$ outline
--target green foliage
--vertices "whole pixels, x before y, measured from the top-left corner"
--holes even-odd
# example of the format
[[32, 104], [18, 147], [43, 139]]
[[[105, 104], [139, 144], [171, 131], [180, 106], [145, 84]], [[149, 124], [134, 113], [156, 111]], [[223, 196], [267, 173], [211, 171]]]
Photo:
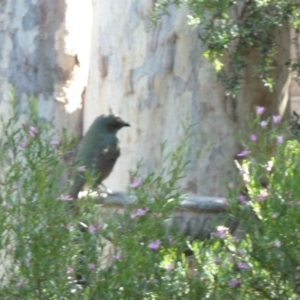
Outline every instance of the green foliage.
[[[266, 121], [261, 120], [262, 107], [250, 127], [252, 133], [251, 140], [244, 142], [245, 149], [240, 156], [244, 159], [238, 164], [242, 177], [229, 185], [228, 202], [228, 216], [239, 221], [244, 233], [236, 238], [225, 225], [227, 217], [218, 221], [217, 226], [210, 239], [193, 241], [172, 230], [167, 231], [164, 223], [184, 196], [179, 183], [185, 174], [188, 166], [187, 146], [190, 132], [186, 127], [184, 137], [172, 153], [166, 151], [167, 143], [162, 146], [163, 158], [146, 177], [140, 178], [139, 169], [131, 173], [133, 182], [129, 187], [129, 194], [136, 200], [134, 205], [126, 205], [122, 213], [113, 212], [117, 207], [98, 207], [89, 195], [81, 200], [81, 213], [77, 216], [70, 215], [68, 208], [68, 184], [61, 185], [61, 174], [65, 172], [64, 157], [72, 148], [74, 143], [65, 132], [60, 137], [60, 143], [54, 140], [47, 125], [38, 119], [34, 101], [32, 101], [31, 113], [27, 121], [20, 125], [16, 112], [8, 122], [2, 121], [1, 157], [0, 196], [0, 230], [1, 236], [0, 247], [1, 273], [0, 299], [198, 299], [299, 299], [299, 259], [298, 250], [300, 246], [299, 213], [300, 149], [299, 141], [293, 138], [285, 124], [281, 124], [278, 115]], [[188, 248], [193, 249], [194, 259], [187, 258], [183, 253]], [[78, 224], [82, 220], [88, 225], [84, 233], [78, 229]], [[247, 188], [241, 195], [241, 184]]]
[[[95, 203], [89, 195], [80, 201], [80, 212], [77, 217], [70, 213], [68, 205], [70, 200], [67, 194], [70, 185], [62, 182], [62, 174], [71, 172], [64, 163], [64, 158], [75, 144], [65, 132], [61, 132], [59, 141], [54, 140], [46, 123], [38, 119], [36, 107], [36, 100], [32, 100], [30, 106], [30, 115], [22, 125], [19, 121], [16, 106], [12, 118], [6, 122], [2, 119], [1, 128], [3, 138], [0, 142], [1, 155], [0, 200], [0, 233], [2, 237], [0, 245], [1, 268], [0, 299], [181, 299], [189, 296], [192, 292], [186, 276], [186, 265], [181, 253], [187, 248], [185, 239], [180, 237], [175, 233], [167, 233], [164, 222], [177, 205], [182, 196], [178, 180], [184, 177], [187, 165], [186, 152], [187, 140], [183, 139], [174, 152], [164, 155], [156, 172], [150, 172], [148, 176], [142, 180], [141, 187], [136, 184], [130, 190], [131, 195], [137, 199], [135, 206], [128, 206], [122, 214], [104, 212]], [[82, 221], [88, 225], [85, 232], [80, 231], [78, 225]], [[188, 129], [184, 129], [186, 138], [188, 137]], [[161, 150], [165, 153], [166, 143]], [[138, 170], [131, 175], [138, 176]]]
[[[281, 27], [288, 25], [296, 29], [296, 37], [294, 40], [298, 54], [299, 50], [298, 43], [299, 28], [300, 6], [299, 1], [287, 0], [252, 0], [248, 1], [218, 0], [184, 0], [178, 1], [162, 0], [157, 0], [154, 15], [158, 18], [167, 11], [167, 7], [174, 4], [178, 5], [186, 3], [190, 6], [191, 13], [188, 17], [188, 23], [193, 26], [200, 26], [202, 29], [202, 38], [207, 46], [207, 50], [202, 54], [212, 62], [217, 72], [219, 78], [225, 85], [228, 94], [234, 96], [237, 94], [241, 80], [243, 79], [242, 74], [243, 68], [248, 67], [247, 56], [251, 53], [256, 53], [257, 58], [253, 63], [253, 75], [261, 79], [263, 85], [272, 90], [275, 84], [274, 75], [274, 71], [276, 64], [277, 55], [282, 46], [276, 42], [276, 34]], [[286, 62], [289, 67], [298, 74], [298, 78], [300, 73], [299, 62], [298, 56], [294, 61]], [[228, 63], [223, 63], [226, 56]]]
[[23, 294], [26, 299], [50, 299], [58, 293], [69, 295], [66, 273], [66, 268], [73, 260], [80, 249], [76, 245], [71, 248], [66, 245], [73, 239], [70, 229], [65, 228], [71, 220], [65, 212], [65, 204], [57, 198], [64, 192], [59, 187], [59, 180], [64, 170], [62, 154], [72, 145], [66, 139], [62, 139], [59, 147], [53, 139], [51, 135], [47, 134], [49, 130], [46, 124], [38, 121], [35, 103], [33, 99], [30, 104], [31, 113], [27, 122], [19, 125], [17, 112], [13, 112], [13, 117], [7, 122], [1, 121], [2, 138], [0, 143], [1, 153], [1, 184], [0, 188], [1, 204], [0, 220], [1, 224], [1, 251], [2, 255], [1, 272], [3, 276], [0, 293], [2, 300], [10, 296]]
[[300, 231], [298, 230], [299, 216], [299, 178], [300, 159], [299, 142], [290, 133], [286, 124], [280, 124], [278, 116], [267, 120], [267, 127], [259, 114], [255, 118], [251, 128], [252, 134], [251, 141], [246, 142], [245, 146], [249, 154], [243, 157], [243, 161], [239, 164], [242, 179], [247, 191], [241, 195], [238, 189], [230, 190], [230, 211], [239, 220], [246, 234], [243, 238], [233, 244], [234, 248], [242, 249], [243, 255], [238, 255], [238, 261], [246, 262], [248, 267], [237, 276], [240, 281], [239, 290], [249, 296], [244, 299], [298, 299], [300, 291], [299, 286], [300, 280], [298, 267], [300, 262], [297, 252], [299, 246]]

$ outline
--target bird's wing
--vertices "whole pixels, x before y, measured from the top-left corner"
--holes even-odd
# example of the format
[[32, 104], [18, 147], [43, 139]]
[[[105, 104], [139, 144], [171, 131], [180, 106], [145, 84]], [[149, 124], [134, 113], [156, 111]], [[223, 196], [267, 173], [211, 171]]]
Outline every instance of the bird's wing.
[[107, 178], [111, 172], [114, 166], [116, 161], [120, 155], [120, 149], [118, 145], [119, 144], [113, 144], [97, 150], [94, 156], [93, 162], [92, 165], [92, 169], [95, 174], [94, 175], [100, 177], [96, 180], [96, 184], [100, 184], [103, 180]]
[[[102, 146], [97, 143], [97, 139], [93, 138], [94, 137], [88, 134], [84, 136], [79, 145], [78, 148], [76, 157], [75, 162], [78, 166], [84, 166], [87, 170], [92, 171], [92, 168], [93, 158], [95, 155], [95, 150]], [[86, 181], [85, 177], [84, 172], [79, 172], [75, 169], [74, 172], [72, 176], [72, 180], [73, 182], [70, 191], [70, 196], [74, 199], [78, 198], [78, 194], [84, 185]], [[104, 140], [104, 138], [100, 138], [100, 140]]]
[[[120, 154], [120, 148], [119, 150], [118, 140], [115, 135], [107, 135], [99, 136], [99, 133], [96, 139], [94, 136], [88, 134], [84, 137], [79, 146], [76, 158], [76, 162], [81, 166], [85, 166], [87, 170], [90, 170], [92, 176], [97, 178], [94, 185], [95, 186], [101, 183], [104, 179], [108, 177], [113, 168], [116, 161]], [[77, 198], [79, 192], [85, 184], [86, 180], [84, 174], [85, 173], [75, 172], [73, 175], [73, 183], [70, 194], [74, 199]]]

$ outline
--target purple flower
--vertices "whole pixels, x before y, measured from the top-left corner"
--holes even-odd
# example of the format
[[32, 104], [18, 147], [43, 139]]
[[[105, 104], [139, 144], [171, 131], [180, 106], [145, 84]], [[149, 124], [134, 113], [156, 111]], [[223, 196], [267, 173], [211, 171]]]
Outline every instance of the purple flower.
[[140, 208], [138, 209], [134, 212], [130, 214], [131, 219], [133, 219], [137, 217], [138, 216], [142, 216], [146, 214], [149, 210], [148, 208], [144, 209]]
[[228, 228], [224, 226], [217, 226], [216, 231], [211, 234], [221, 239], [226, 239], [229, 235], [229, 228]]
[[50, 140], [50, 145], [54, 147], [58, 147], [60, 143], [58, 140], [52, 140], [51, 142]]
[[37, 128], [33, 127], [35, 126], [30, 126], [29, 130], [29, 134], [31, 138], [34, 138], [38, 132]]
[[230, 281], [229, 284], [231, 287], [232, 288], [236, 288], [240, 286], [241, 284], [241, 280], [237, 279], [234, 279]]
[[273, 244], [274, 247], [279, 248], [281, 247], [281, 242], [279, 240], [275, 240]]
[[141, 185], [142, 181], [141, 178], [135, 178], [133, 182], [129, 185], [131, 188], [137, 188]]
[[220, 258], [216, 257], [214, 259], [214, 263], [218, 265], [222, 262], [221, 261]]
[[256, 114], [259, 115], [263, 114], [263, 113], [265, 109], [265, 107], [261, 106], [257, 106], [256, 109]]
[[117, 252], [114, 256], [113, 254], [113, 258], [115, 258], [117, 260], [121, 260], [122, 256], [120, 252]]
[[268, 122], [264, 120], [260, 122], [260, 126], [263, 128], [267, 126]]
[[268, 198], [269, 195], [267, 190], [262, 190], [258, 196], [257, 196], [256, 200], [257, 202], [261, 202], [265, 200], [267, 198]]
[[238, 269], [244, 270], [249, 268], [248, 264], [247, 263], [239, 262], [237, 264]]
[[246, 201], [246, 197], [243, 195], [239, 195], [238, 198], [238, 200], [242, 203]]
[[62, 194], [58, 197], [58, 200], [67, 201], [72, 201], [73, 199], [70, 195], [66, 195]]
[[276, 139], [278, 144], [282, 144], [284, 140], [283, 136], [277, 136]]
[[236, 156], [239, 157], [244, 157], [246, 156], [251, 152], [247, 150], [243, 150], [243, 151], [237, 154]]
[[155, 240], [157, 241], [150, 242], [148, 246], [149, 250], [150, 249], [156, 250], [159, 249], [161, 245], [161, 241], [159, 240]]
[[67, 270], [67, 274], [72, 274], [74, 272], [74, 268], [72, 267], [68, 267]]
[[84, 165], [83, 166], [79, 166], [77, 169], [78, 172], [85, 172], [86, 168]]
[[88, 269], [92, 271], [95, 270], [95, 264], [88, 264]]
[[95, 233], [97, 230], [101, 228], [101, 226], [100, 225], [94, 226], [92, 225], [88, 227], [88, 231], [91, 233]]
[[252, 134], [250, 138], [252, 140], [250, 141], [256, 142], [257, 140], [257, 135], [256, 134]]
[[19, 281], [15, 284], [16, 289], [17, 288], [18, 288], [22, 286], [24, 284], [24, 280], [21, 280]]
[[280, 123], [281, 119], [281, 116], [279, 115], [273, 115], [272, 117], [274, 125], [275, 124], [276, 124]]
[[22, 148], [26, 148], [28, 144], [27, 142], [23, 141], [22, 140], [19, 144], [20, 147]]

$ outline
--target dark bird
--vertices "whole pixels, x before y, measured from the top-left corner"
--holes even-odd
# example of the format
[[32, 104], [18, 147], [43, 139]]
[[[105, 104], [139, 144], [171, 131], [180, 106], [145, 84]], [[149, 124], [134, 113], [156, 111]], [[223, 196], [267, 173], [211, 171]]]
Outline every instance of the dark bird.
[[[100, 184], [101, 184], [103, 180], [107, 178], [111, 172], [120, 154], [119, 141], [116, 135], [119, 129], [126, 126], [131, 126], [116, 115], [110, 114], [108, 115], [102, 115], [96, 118], [85, 135], [80, 142], [76, 156], [76, 163], [89, 171], [91, 176], [96, 179], [93, 188]], [[78, 194], [86, 182], [86, 179], [84, 175], [85, 172], [81, 172], [77, 169], [73, 176], [73, 183], [70, 190], [70, 196], [74, 199], [78, 198]]]

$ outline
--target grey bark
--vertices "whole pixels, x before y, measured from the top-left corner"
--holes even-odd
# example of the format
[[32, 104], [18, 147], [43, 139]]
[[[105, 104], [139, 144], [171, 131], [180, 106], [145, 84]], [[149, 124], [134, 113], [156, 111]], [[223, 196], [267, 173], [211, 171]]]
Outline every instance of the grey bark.
[[[187, 191], [202, 195], [223, 196], [226, 192], [226, 183], [234, 179], [236, 172], [233, 160], [236, 154], [242, 149], [237, 140], [238, 133], [247, 133], [244, 137], [248, 139], [247, 123], [257, 104], [267, 106], [267, 114], [285, 113], [288, 94], [289, 76], [284, 64], [289, 54], [288, 28], [278, 31], [278, 42], [283, 45], [282, 50], [278, 55], [278, 63], [276, 71], [278, 82], [273, 93], [268, 92], [258, 79], [253, 77], [249, 70], [245, 70], [245, 78], [240, 94], [236, 99], [225, 96], [224, 88], [217, 80], [213, 68], [202, 56], [205, 47], [199, 37], [201, 32], [188, 26], [187, 19], [188, 10], [185, 6], [180, 9], [170, 8], [168, 15], [164, 16], [158, 26], [149, 26], [149, 16], [153, 10], [152, 1], [122, 1], [112, 0], [108, 2], [94, 1], [94, 10], [95, 16], [93, 26], [92, 51], [89, 80], [86, 92], [86, 100], [84, 110], [84, 130], [86, 130], [96, 115], [110, 111], [118, 113], [132, 124], [131, 130], [120, 134], [122, 142], [122, 154], [114, 172], [106, 182], [111, 189], [124, 189], [129, 180], [127, 170], [133, 168], [138, 160], [144, 158], [141, 172], [143, 177], [150, 170], [155, 169], [155, 159], [160, 156], [159, 145], [166, 140], [170, 141], [168, 151], [172, 151], [183, 134], [181, 123], [184, 119], [187, 125], [195, 124], [188, 144], [193, 146], [193, 150], [188, 156], [192, 167], [182, 185]], [[253, 53], [249, 58], [250, 64], [253, 59]], [[204, 151], [203, 156], [198, 155], [199, 151]]]
[[[84, 106], [83, 119], [83, 133], [97, 115], [111, 111], [119, 114], [133, 125], [131, 129], [120, 133], [122, 155], [106, 184], [110, 189], [124, 189], [129, 181], [128, 170], [133, 168], [140, 159], [144, 159], [141, 171], [142, 177], [155, 168], [155, 161], [160, 158], [159, 145], [166, 140], [170, 142], [167, 151], [173, 150], [183, 134], [181, 122], [185, 120], [187, 126], [194, 124], [187, 146], [193, 146], [193, 151], [187, 155], [192, 169], [186, 173], [186, 179], [181, 182], [184, 189], [201, 195], [222, 196], [226, 194], [226, 182], [232, 181], [236, 172], [233, 158], [241, 149], [236, 137], [239, 130], [246, 130], [249, 115], [255, 105], [266, 105], [269, 113], [285, 113], [289, 76], [283, 65], [289, 53], [288, 28], [283, 28], [278, 33], [278, 42], [283, 45], [282, 52], [278, 54], [278, 82], [272, 95], [247, 71], [241, 92], [237, 99], [226, 97], [223, 86], [217, 80], [213, 68], [202, 56], [205, 47], [199, 37], [199, 29], [194, 29], [186, 25], [188, 10], [185, 6], [180, 9], [171, 8], [158, 26], [149, 26], [149, 17], [153, 9], [153, 1], [148, 0], [70, 1], [49, 0], [41, 2], [30, 0], [10, 1], [1, 1], [0, 16], [0, 107], [1, 114], [8, 115], [9, 105], [7, 101], [9, 86], [15, 86], [21, 116], [25, 116], [29, 96], [38, 98], [39, 116], [52, 122], [54, 130], [64, 127], [81, 134], [81, 107]], [[197, 155], [203, 150], [203, 156]]]

